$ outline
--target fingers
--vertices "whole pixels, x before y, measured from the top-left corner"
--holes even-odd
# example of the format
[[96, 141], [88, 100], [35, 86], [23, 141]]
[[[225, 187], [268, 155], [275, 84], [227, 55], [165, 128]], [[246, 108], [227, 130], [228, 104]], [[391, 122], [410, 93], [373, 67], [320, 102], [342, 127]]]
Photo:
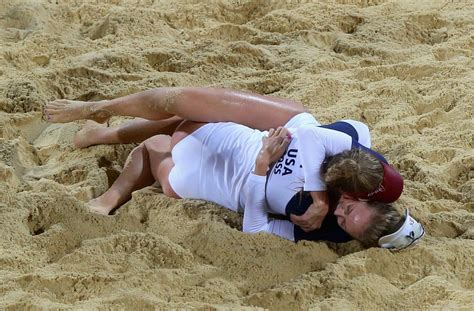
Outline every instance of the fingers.
[[303, 229], [302, 227], [303, 231], [308, 232], [310, 232], [319, 228], [321, 226], [313, 225], [311, 226], [305, 226]]
[[293, 224], [301, 228], [303, 231], [308, 232], [313, 230], [311, 225], [307, 224], [307, 222], [303, 220], [303, 217], [292, 214], [290, 214], [290, 219]]
[[293, 224], [301, 225], [303, 224], [303, 220], [302, 218], [304, 217], [293, 214], [290, 214], [290, 218], [291, 222], [295, 223]]
[[270, 129], [268, 133], [267, 140], [270, 142], [275, 143], [278, 145], [280, 144], [283, 138], [280, 133], [281, 133], [281, 127], [280, 127], [275, 130], [274, 128]]
[[282, 140], [279, 147], [285, 149], [286, 151], [286, 149], [289, 145], [291, 141], [291, 140], [292, 139], [287, 136], [285, 136]]
[[321, 227], [322, 221], [323, 220], [319, 220], [315, 222], [314, 223], [305, 218], [304, 214], [300, 216], [294, 214], [290, 214], [290, 218], [291, 222], [302, 229], [303, 231], [308, 232], [312, 231]]
[[298, 216], [293, 214], [290, 214], [290, 218], [291, 222], [295, 225], [299, 227], [304, 231], [307, 232], [311, 230], [308, 230], [308, 226], [306, 222], [303, 220], [302, 216]]
[[283, 127], [279, 127], [280, 130], [279, 133], [281, 136], [291, 136], [290, 131], [286, 128]]
[[291, 140], [291, 134], [289, 130], [283, 127], [279, 127], [276, 132], [278, 135], [278, 137], [281, 137], [286, 145], [287, 146]]
[[288, 129], [285, 128], [280, 126], [276, 129], [271, 128], [268, 132], [268, 137], [291, 137], [291, 135]]
[[272, 163], [278, 160], [285, 152], [288, 147], [292, 137], [289, 137], [289, 131], [281, 126], [276, 129], [270, 129], [268, 132], [268, 136], [262, 138], [262, 147], [261, 152], [265, 153], [270, 159]]
[[286, 135], [286, 129], [282, 127], [278, 127], [276, 131], [275, 130], [275, 135], [279, 137], [285, 137]]

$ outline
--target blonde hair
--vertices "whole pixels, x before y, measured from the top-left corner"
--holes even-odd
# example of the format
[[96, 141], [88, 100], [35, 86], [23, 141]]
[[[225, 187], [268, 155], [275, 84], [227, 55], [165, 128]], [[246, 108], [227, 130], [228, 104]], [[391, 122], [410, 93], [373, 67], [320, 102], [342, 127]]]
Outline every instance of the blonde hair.
[[370, 192], [377, 188], [382, 183], [384, 171], [383, 172], [383, 167], [378, 159], [373, 155], [357, 148], [354, 148], [338, 154], [329, 158], [326, 164], [323, 165], [322, 172], [323, 178], [329, 188], [336, 189], [343, 192]]
[[367, 202], [368, 207], [374, 212], [371, 220], [368, 226], [361, 236], [358, 239], [364, 246], [369, 247], [373, 247], [378, 246], [378, 241], [381, 237], [394, 232], [398, 230], [404, 220], [402, 216], [392, 204], [376, 202]]

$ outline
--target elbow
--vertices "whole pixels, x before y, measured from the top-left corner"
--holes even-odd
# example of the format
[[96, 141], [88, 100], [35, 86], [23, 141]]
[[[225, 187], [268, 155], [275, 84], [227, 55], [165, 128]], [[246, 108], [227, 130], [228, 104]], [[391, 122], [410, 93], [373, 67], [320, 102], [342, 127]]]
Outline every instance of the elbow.
[[266, 228], [268, 226], [264, 226], [246, 227], [244, 225], [243, 230], [244, 233], [255, 234], [262, 232], [266, 232], [267, 231]]

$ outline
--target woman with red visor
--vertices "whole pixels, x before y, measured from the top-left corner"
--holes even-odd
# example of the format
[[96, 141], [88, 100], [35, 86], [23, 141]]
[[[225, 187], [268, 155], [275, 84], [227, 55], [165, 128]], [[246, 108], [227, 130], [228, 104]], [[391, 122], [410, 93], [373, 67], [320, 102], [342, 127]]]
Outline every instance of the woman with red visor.
[[[150, 158], [154, 156], [161, 159], [155, 175], [166, 176], [166, 180], [154, 177], [159, 180], [166, 194], [176, 197], [201, 198], [210, 199], [201, 195], [184, 196], [174, 189], [180, 187], [176, 180], [178, 168], [183, 166], [186, 161], [180, 161], [180, 167], [174, 168], [176, 159], [179, 155], [171, 157], [171, 149], [163, 153], [163, 146], [171, 144], [175, 146], [182, 140], [198, 131], [205, 132], [201, 127], [206, 127], [208, 132], [213, 132], [212, 138], [221, 144], [224, 134], [231, 138], [236, 130], [232, 127], [228, 133], [218, 127], [210, 131], [211, 126], [200, 124], [184, 124], [174, 131], [179, 121], [183, 119], [201, 122], [235, 122], [254, 129], [264, 130], [284, 125], [291, 128], [291, 121], [295, 123], [294, 132], [290, 135], [298, 139], [300, 167], [297, 168], [301, 174], [301, 193], [310, 194], [311, 202], [302, 215], [291, 215], [291, 220], [304, 232], [311, 232], [321, 227], [329, 209], [329, 202], [326, 184], [332, 190], [343, 194], [333, 213], [337, 218], [338, 225], [347, 231], [358, 226], [358, 222], [369, 219], [374, 220], [374, 214], [390, 214], [394, 217], [382, 217], [384, 221], [389, 220], [375, 235], [381, 235], [394, 228], [400, 221], [386, 204], [377, 208], [362, 208], [362, 206], [378, 206], [358, 200], [376, 200], [380, 202], [391, 202], [397, 199], [402, 192], [403, 182], [400, 175], [382, 159], [348, 133], [329, 127], [318, 127], [319, 123], [298, 116], [305, 115], [305, 110], [301, 104], [288, 100], [230, 90], [201, 88], [159, 88], [111, 100], [96, 102], [80, 102], [61, 100], [48, 104], [44, 111], [45, 118], [51, 122], [67, 122], [79, 119], [90, 119], [101, 122], [115, 115], [139, 117], [154, 121], [136, 120], [116, 128], [100, 129], [85, 129], [76, 136], [76, 145], [83, 146], [102, 143], [120, 143], [139, 142], [158, 133], [173, 133], [173, 138], [166, 143], [166, 138], [151, 138], [140, 147], [146, 149]], [[277, 162], [270, 170], [269, 154], [265, 157], [267, 162], [268, 186], [272, 183], [271, 174], [285, 176], [294, 164], [294, 148], [289, 148], [286, 154], [288, 158], [281, 163]], [[363, 232], [350, 234], [355, 237], [360, 234], [367, 235], [368, 226], [366, 220]], [[227, 207], [241, 203], [237, 197], [236, 203], [222, 204]], [[264, 165], [262, 158], [256, 157], [262, 161], [255, 163], [255, 167]], [[264, 154], [265, 143], [258, 154]], [[205, 134], [201, 139], [207, 139], [212, 136]], [[267, 188], [266, 198], [271, 200], [269, 193]], [[237, 139], [235, 148], [241, 148]], [[116, 201], [113, 207], [124, 203]], [[280, 130], [277, 139], [282, 139]], [[247, 183], [240, 184], [242, 190]], [[357, 159], [361, 155], [367, 159]], [[219, 201], [217, 194], [216, 199], [211, 201]], [[165, 159], [162, 154], [168, 154]], [[104, 209], [109, 210], [111, 205]]]

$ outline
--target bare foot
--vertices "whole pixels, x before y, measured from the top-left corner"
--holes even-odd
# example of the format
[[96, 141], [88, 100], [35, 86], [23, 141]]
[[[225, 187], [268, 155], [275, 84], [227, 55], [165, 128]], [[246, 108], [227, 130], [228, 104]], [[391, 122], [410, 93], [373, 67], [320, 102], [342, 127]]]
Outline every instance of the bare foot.
[[102, 144], [101, 139], [103, 132], [106, 128], [99, 126], [95, 121], [88, 120], [84, 125], [82, 129], [76, 133], [73, 141], [74, 145], [78, 148], [85, 148], [93, 145]]
[[99, 198], [93, 199], [88, 202], [88, 204], [90, 211], [94, 213], [108, 216], [111, 211], [116, 207], [114, 206], [108, 206], [107, 204], [103, 204], [103, 202], [101, 202], [100, 197]]
[[103, 123], [111, 117], [111, 113], [103, 109], [100, 109], [100, 104], [106, 101], [96, 102], [92, 102], [76, 101], [64, 99], [60, 99], [49, 103], [45, 107], [43, 113], [45, 120], [52, 123], [65, 123], [82, 119], [88, 119], [93, 120], [99, 123]]

